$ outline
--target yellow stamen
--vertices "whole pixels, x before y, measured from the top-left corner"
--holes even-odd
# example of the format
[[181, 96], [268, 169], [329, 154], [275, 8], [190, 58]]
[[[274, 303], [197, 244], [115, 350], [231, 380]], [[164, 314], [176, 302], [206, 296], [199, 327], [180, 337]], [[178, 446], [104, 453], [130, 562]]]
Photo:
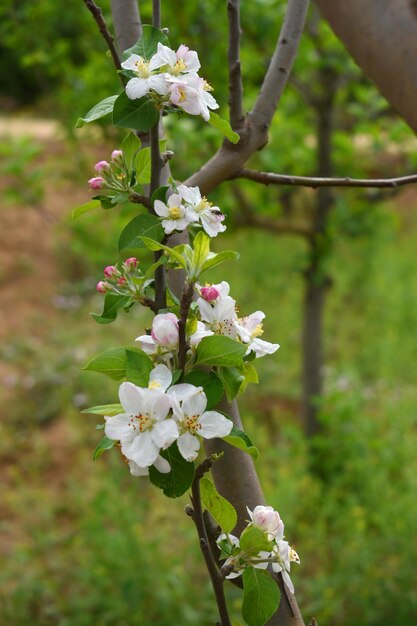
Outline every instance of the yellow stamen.
[[190, 431], [191, 434], [195, 435], [197, 432], [201, 427], [201, 425], [197, 420], [199, 416], [195, 415], [193, 416], [189, 416], [185, 419], [184, 426], [185, 429]]
[[169, 218], [172, 219], [179, 219], [181, 216], [181, 209], [178, 207], [173, 207], [169, 208]]
[[141, 78], [147, 78], [150, 76], [149, 63], [144, 61], [145, 60], [141, 59], [135, 62], [136, 70], [136, 74]]

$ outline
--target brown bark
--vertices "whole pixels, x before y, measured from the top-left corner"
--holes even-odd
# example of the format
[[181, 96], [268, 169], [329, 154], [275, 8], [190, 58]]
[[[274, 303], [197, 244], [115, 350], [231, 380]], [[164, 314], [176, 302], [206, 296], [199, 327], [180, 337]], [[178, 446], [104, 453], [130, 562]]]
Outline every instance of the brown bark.
[[417, 65], [413, 60], [417, 58], [417, 0], [316, 0], [317, 6], [336, 34], [341, 40], [355, 60], [384, 96], [413, 130], [417, 132]]

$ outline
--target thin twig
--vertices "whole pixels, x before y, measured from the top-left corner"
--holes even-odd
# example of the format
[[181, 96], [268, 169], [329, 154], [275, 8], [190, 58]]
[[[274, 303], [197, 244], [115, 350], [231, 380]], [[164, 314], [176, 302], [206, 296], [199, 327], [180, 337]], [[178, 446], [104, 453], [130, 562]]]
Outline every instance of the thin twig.
[[200, 490], [200, 481], [206, 472], [208, 472], [214, 460], [209, 457], [202, 462], [196, 469], [195, 476], [192, 485], [192, 503], [193, 507], [192, 518], [195, 524], [198, 534], [200, 542], [200, 548], [202, 552], [210, 578], [215, 595], [221, 621], [221, 626], [231, 626], [231, 625], [224, 593], [223, 582], [211, 550], [204, 521]]
[[[105, 21], [103, 16], [101, 8], [95, 4], [94, 0], [84, 0], [86, 6], [91, 13], [98, 27], [100, 32], [105, 40], [107, 44], [113, 60], [115, 66], [117, 70], [122, 70], [120, 59], [114, 43], [113, 37], [108, 29]], [[122, 74], [118, 74], [123, 85], [125, 85], [125, 80]]]
[[150, 209], [152, 205], [149, 197], [143, 195], [136, 192], [130, 192], [129, 199], [132, 203], [136, 203], [141, 204], [147, 208]]
[[157, 28], [161, 29], [161, 4], [160, 0], [152, 0], [152, 25]]
[[240, 36], [241, 32], [240, 21], [240, 0], [227, 0], [227, 6], [228, 28], [228, 57], [229, 79], [229, 97], [230, 121], [232, 128], [236, 130], [243, 126], [244, 118], [242, 101], [243, 91], [240, 57]]
[[180, 302], [180, 315], [178, 324], [179, 334], [179, 338], [178, 359], [179, 367], [184, 373], [185, 367], [187, 350], [189, 346], [186, 340], [186, 325], [191, 303], [193, 298], [194, 288], [194, 283], [188, 283], [186, 280], [183, 290]]
[[350, 187], [373, 188], [393, 188], [414, 183], [417, 183], [417, 174], [410, 175], [402, 177], [382, 179], [356, 179], [348, 177], [323, 178], [319, 177], [307, 177], [278, 174], [267, 172], [260, 172], [248, 169], [242, 169], [230, 178], [244, 178], [266, 185], [283, 185], [300, 186], [313, 188], [326, 187]]

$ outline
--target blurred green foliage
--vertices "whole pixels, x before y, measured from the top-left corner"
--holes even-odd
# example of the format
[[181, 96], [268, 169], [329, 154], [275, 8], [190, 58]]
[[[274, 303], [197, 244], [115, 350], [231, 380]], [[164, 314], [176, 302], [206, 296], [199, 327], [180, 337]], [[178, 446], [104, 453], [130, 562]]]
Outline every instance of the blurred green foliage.
[[[417, 611], [415, 584], [416, 545], [413, 539], [416, 515], [417, 461], [415, 363], [417, 344], [412, 332], [417, 323], [417, 292], [415, 281], [416, 218], [401, 209], [402, 195], [383, 203], [372, 191], [338, 191], [329, 229], [335, 248], [326, 261], [333, 280], [326, 315], [326, 390], [321, 406], [323, 433], [314, 443], [320, 458], [319, 472], [311, 473], [309, 448], [298, 419], [302, 271], [307, 261], [304, 241], [231, 227], [239, 222], [241, 202], [233, 185], [224, 186], [210, 197], [227, 212], [229, 231], [214, 247], [240, 250], [242, 261], [227, 268], [227, 277], [244, 314], [258, 307], [266, 312], [265, 338], [282, 344], [276, 357], [260, 361], [260, 385], [251, 387], [242, 405], [247, 430], [262, 452], [258, 464], [268, 503], [279, 509], [303, 563], [292, 575], [304, 616], [316, 615], [320, 626], [402, 626], [412, 623]], [[79, 408], [116, 401], [117, 384], [79, 369], [91, 355], [114, 345], [131, 343], [149, 322], [148, 314], [133, 311], [105, 332], [88, 317], [88, 311], [100, 309], [100, 298], [91, 294], [104, 266], [117, 260], [116, 237], [133, 215], [127, 206], [121, 210], [99, 211], [61, 225], [57, 235], [57, 256], [62, 282], [56, 305], [63, 313], [44, 341], [9, 337], [0, 350], [2, 358], [17, 373], [7, 379], [6, 416], [0, 425], [0, 464], [5, 467], [2, 566], [0, 570], [0, 626], [125, 626], [213, 624], [215, 609], [192, 526], [181, 510], [187, 499], [168, 503], [144, 480], [132, 479], [114, 451], [92, 465], [91, 454], [100, 436], [94, 429], [94, 417], [78, 415]], [[334, 168], [337, 175], [396, 175], [416, 165], [416, 153], [406, 147], [412, 136], [360, 73], [327, 28], [313, 13], [295, 67], [295, 80], [286, 90], [272, 128], [270, 146], [252, 158], [253, 167], [295, 174], [314, 174], [316, 167], [316, 112], [304, 102], [307, 88], [316, 99], [323, 95], [321, 75], [331, 73], [342, 80], [335, 99]], [[35, 107], [38, 114], [61, 117], [69, 127], [96, 102], [120, 89], [94, 22], [81, 1], [63, 6], [50, 0], [13, 2], [5, 0], [0, 7], [0, 87], [16, 104]], [[174, 45], [184, 42], [200, 52], [204, 72], [224, 110], [227, 99], [226, 26], [223, 0], [210, 2], [164, 3], [164, 18]], [[268, 62], [285, 5], [281, 0], [258, 0], [242, 5], [245, 108], [250, 108]], [[221, 141], [217, 132], [198, 119], [166, 119], [174, 176], [182, 180], [207, 158]], [[309, 219], [315, 193], [259, 187], [245, 181], [240, 186], [247, 203], [269, 216]], [[24, 139], [16, 144], [1, 144], [2, 175], [26, 179], [28, 188], [38, 190], [37, 147]], [[79, 168], [85, 157], [79, 149], [73, 183], [90, 176]], [[140, 2], [144, 23], [150, 19], [150, 1]], [[230, 589], [232, 606], [239, 611], [239, 593]], [[109, 0], [101, 4], [110, 25]], [[118, 144], [103, 147], [103, 158]], [[223, 273], [212, 273], [212, 281], [224, 279]]]

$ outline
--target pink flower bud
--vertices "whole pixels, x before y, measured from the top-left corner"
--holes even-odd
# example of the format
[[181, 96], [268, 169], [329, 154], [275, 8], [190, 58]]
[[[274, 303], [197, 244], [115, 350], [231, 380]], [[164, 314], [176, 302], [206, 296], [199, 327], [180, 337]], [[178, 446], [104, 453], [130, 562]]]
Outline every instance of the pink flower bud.
[[97, 190], [102, 188], [104, 184], [104, 179], [101, 177], [96, 177], [89, 179], [89, 181], [88, 182], [90, 186], [90, 189]]
[[119, 273], [119, 272], [115, 266], [108, 266], [104, 268], [104, 272], [103, 272], [105, 277], [110, 279], [116, 277]]
[[104, 281], [99, 281], [96, 286], [96, 288], [97, 292], [101, 293], [105, 293], [108, 291], [109, 285]]
[[283, 538], [284, 529], [284, 525], [280, 517], [279, 513], [270, 506], [259, 506], [261, 505], [255, 507], [252, 513], [252, 525], [275, 536]]
[[119, 286], [123, 286], [125, 285], [127, 281], [126, 277], [122, 277], [124, 276], [120, 277], [117, 281], [117, 283]]
[[110, 166], [108, 162], [104, 160], [97, 162], [94, 167], [96, 171], [100, 173], [101, 171], [109, 169]]
[[136, 269], [138, 264], [138, 260], [134, 257], [129, 257], [131, 258], [126, 259], [124, 263], [123, 264], [124, 270], [129, 273], [133, 273]]
[[208, 302], [212, 302], [214, 300], [219, 297], [219, 292], [217, 288], [213, 286], [209, 286], [201, 288], [201, 297]]
[[169, 349], [175, 347], [178, 343], [179, 332], [178, 329], [178, 319], [176, 315], [171, 313], [157, 314], [153, 321], [151, 335], [152, 339], [158, 344]]
[[112, 151], [111, 155], [111, 159], [116, 162], [119, 161], [121, 161], [123, 158], [123, 151], [118, 149], [116, 149]]

